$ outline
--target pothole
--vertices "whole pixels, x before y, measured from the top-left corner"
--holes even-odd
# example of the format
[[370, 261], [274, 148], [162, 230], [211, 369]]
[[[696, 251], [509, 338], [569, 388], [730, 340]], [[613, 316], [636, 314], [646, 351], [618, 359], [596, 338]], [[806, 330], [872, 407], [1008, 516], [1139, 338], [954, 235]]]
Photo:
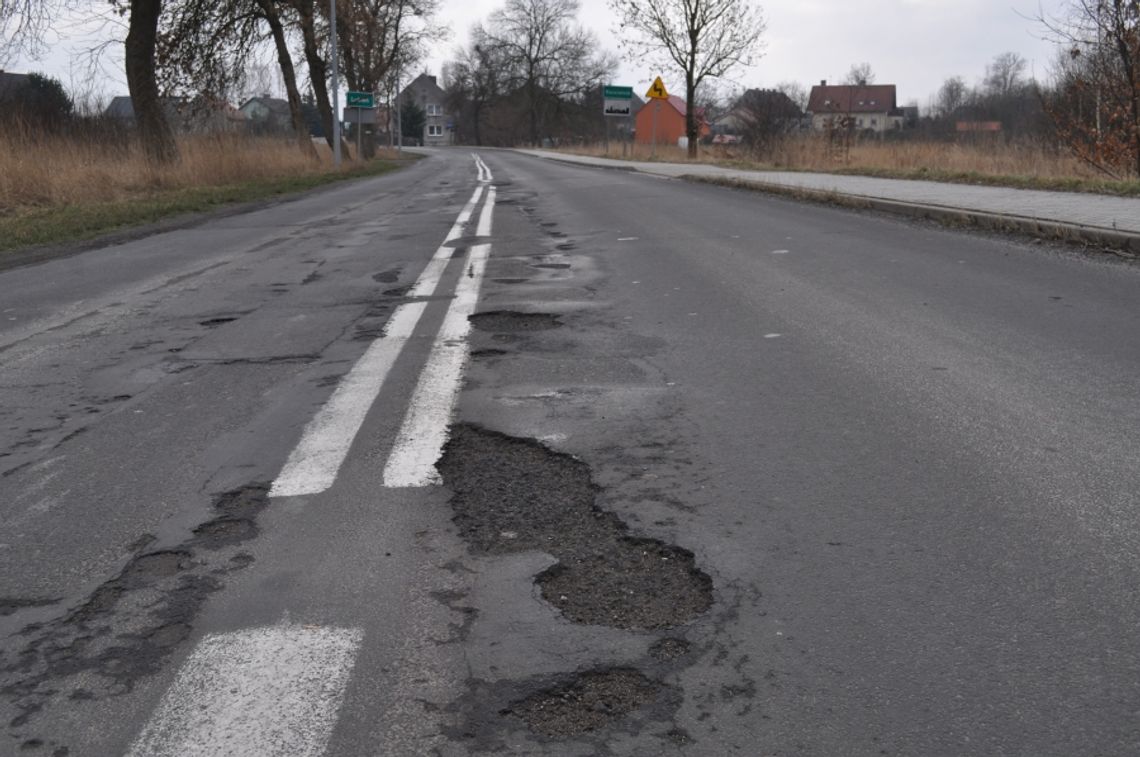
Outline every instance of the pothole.
[[473, 359], [480, 359], [491, 358], [504, 356], [510, 354], [509, 351], [495, 348], [486, 348], [472, 351], [470, 354]]
[[712, 604], [712, 580], [696, 566], [692, 552], [653, 539], [632, 537], [619, 517], [595, 507], [596, 490], [587, 465], [571, 456], [553, 451], [534, 440], [511, 437], [466, 424], [455, 426], [438, 467], [446, 484], [454, 493], [451, 500], [458, 529], [474, 550], [494, 554], [539, 550], [553, 555], [559, 562], [536, 578], [545, 599], [575, 622], [624, 628], [657, 629], [680, 625], [705, 612]]
[[23, 597], [0, 597], [0, 617], [6, 617], [24, 609], [43, 607], [54, 605], [62, 600], [58, 598]]
[[563, 326], [557, 315], [545, 313], [527, 313], [515, 311], [490, 311], [473, 314], [468, 319], [476, 329], [487, 332], [506, 333], [530, 332], [554, 329]]
[[187, 551], [163, 551], [139, 555], [130, 561], [121, 574], [122, 581], [128, 586], [133, 586], [173, 576], [191, 566], [191, 553]]
[[557, 270], [562, 270], [571, 268], [571, 264], [559, 263], [543, 263], [539, 264], [531, 264], [533, 268]]
[[515, 277], [508, 277], [504, 278], [496, 278], [492, 280], [497, 283], [512, 285], [524, 283], [530, 280], [529, 278]]
[[569, 682], [538, 692], [510, 705], [501, 714], [515, 716], [523, 720], [533, 731], [549, 737], [564, 738], [600, 729], [655, 701], [662, 684], [649, 679], [636, 670], [619, 668], [582, 673]]
[[373, 280], [379, 283], [394, 283], [398, 281], [402, 269], [397, 268], [386, 271], [377, 273], [372, 276]]
[[256, 535], [257, 530], [253, 521], [242, 518], [233, 518], [223, 517], [206, 522], [194, 529], [193, 533], [207, 547], [215, 548], [225, 545], [246, 540]]
[[545, 599], [560, 609], [567, 618], [579, 623], [616, 626], [623, 628], [665, 628], [699, 615], [709, 609], [712, 585], [708, 576], [696, 569], [693, 555], [688, 551], [653, 540], [599, 534], [598, 540], [591, 545], [588, 551], [578, 550], [572, 558], [566, 559], [539, 575], [537, 582]]
[[683, 656], [689, 652], [691, 648], [691, 644], [685, 640], [671, 637], [667, 637], [658, 640], [651, 645], [649, 649], [649, 655], [659, 662], [671, 662]]
[[216, 317], [203, 320], [198, 322], [200, 326], [211, 328], [217, 327], [224, 324], [232, 322], [237, 320], [237, 316], [226, 316], [224, 317]]

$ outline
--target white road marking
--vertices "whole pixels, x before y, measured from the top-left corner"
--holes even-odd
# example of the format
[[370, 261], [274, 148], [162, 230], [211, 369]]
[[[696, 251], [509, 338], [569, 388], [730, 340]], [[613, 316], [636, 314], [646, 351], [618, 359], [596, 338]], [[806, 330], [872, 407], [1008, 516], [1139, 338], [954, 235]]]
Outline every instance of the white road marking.
[[[392, 314], [382, 336], [373, 342], [337, 387], [327, 402], [308, 423], [301, 438], [273, 483], [269, 493], [271, 497], [296, 496], [320, 493], [331, 486], [368, 412], [382, 388], [387, 376], [426, 308], [426, 302], [404, 303]], [[464, 207], [447, 235], [409, 293], [410, 297], [427, 297], [434, 293], [454, 251], [448, 243], [460, 237], [486, 188], [479, 186]]]
[[774, 250], [770, 253], [772, 254], [788, 254], [789, 250], [785, 249], [782, 249], [778, 250]]
[[127, 757], [318, 757], [326, 750], [363, 634], [361, 630], [298, 626], [279, 626], [206, 636], [185, 662], [144, 729], [127, 752]]
[[620, 242], [625, 241], [636, 241], [640, 238], [636, 237], [621, 237], [616, 240]]
[[[467, 338], [471, 327], [469, 316], [474, 313], [491, 244], [481, 244], [472, 247], [466, 260], [466, 271], [457, 284], [455, 294], [412, 399], [384, 471], [384, 485], [390, 487], [420, 487], [440, 483], [441, 479], [435, 465], [446, 442], [451, 415], [459, 392], [460, 381], [468, 356]], [[476, 234], [481, 237], [491, 236], [495, 188], [489, 187]]]
[[765, 334], [763, 338], [767, 339], [771, 339], [780, 338], [782, 335], [778, 333], [767, 333], [769, 334]]

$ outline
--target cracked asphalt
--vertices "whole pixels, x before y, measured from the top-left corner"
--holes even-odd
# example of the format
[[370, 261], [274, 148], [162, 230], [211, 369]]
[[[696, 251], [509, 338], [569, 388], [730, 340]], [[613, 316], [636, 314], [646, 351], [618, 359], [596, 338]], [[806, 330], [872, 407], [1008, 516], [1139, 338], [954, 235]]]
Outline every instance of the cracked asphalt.
[[[279, 679], [325, 678], [345, 683], [320, 711], [311, 754], [346, 755], [1130, 755], [1140, 752], [1140, 657], [1137, 553], [1140, 549], [1140, 267], [1060, 247], [951, 231], [877, 215], [481, 149], [496, 195], [492, 234], [469, 228], [443, 242], [478, 178], [469, 150], [437, 150], [406, 170], [254, 211], [0, 273], [0, 755], [137, 755], [140, 733], [167, 704], [204, 651], [252, 629], [282, 629], [273, 637]], [[432, 297], [408, 296], [439, 245], [456, 261], [473, 246], [492, 245], [448, 442], [438, 465], [443, 485], [386, 489], [381, 474], [458, 284], [474, 270], [452, 262]], [[425, 308], [327, 492], [271, 498], [269, 488], [307, 425], [402, 306]], [[327, 633], [349, 657], [287, 647]], [[257, 729], [261, 678], [250, 678], [246, 730]]]

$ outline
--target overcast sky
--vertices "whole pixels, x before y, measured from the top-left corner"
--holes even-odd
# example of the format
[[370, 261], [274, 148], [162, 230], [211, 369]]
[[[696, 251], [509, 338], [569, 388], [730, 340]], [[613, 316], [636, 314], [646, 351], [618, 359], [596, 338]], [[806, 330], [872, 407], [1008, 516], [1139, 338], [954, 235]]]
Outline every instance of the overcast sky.
[[[1055, 47], [1041, 38], [1041, 30], [1032, 19], [1042, 10], [1055, 13], [1065, 0], [769, 0], [761, 3], [767, 23], [763, 55], [756, 66], [735, 72], [722, 86], [728, 90], [752, 87], [770, 87], [789, 79], [808, 87], [823, 79], [838, 83], [853, 63], [869, 62], [880, 84], [896, 84], [900, 105], [913, 100], [925, 107], [946, 77], [960, 75], [971, 85], [981, 81], [987, 62], [1000, 53], [1013, 50], [1027, 59], [1030, 73], [1046, 80]], [[425, 66], [437, 74], [443, 61], [453, 56], [454, 48], [465, 43], [471, 26], [502, 5], [502, 0], [443, 0], [440, 20], [452, 28], [451, 39], [437, 46]], [[90, 46], [90, 39], [56, 42], [50, 54], [40, 62], [23, 60], [10, 63], [7, 70], [20, 71], [42, 70], [70, 84], [77, 79], [68, 60], [76, 51]], [[620, 40], [613, 34], [614, 18], [605, 0], [582, 0], [580, 22], [596, 32], [603, 46], [620, 53]], [[672, 93], [683, 89], [683, 80], [677, 73], [623, 61], [613, 83], [633, 85], [642, 93], [658, 73]], [[105, 95], [126, 94], [125, 78], [112, 57], [100, 88]]]

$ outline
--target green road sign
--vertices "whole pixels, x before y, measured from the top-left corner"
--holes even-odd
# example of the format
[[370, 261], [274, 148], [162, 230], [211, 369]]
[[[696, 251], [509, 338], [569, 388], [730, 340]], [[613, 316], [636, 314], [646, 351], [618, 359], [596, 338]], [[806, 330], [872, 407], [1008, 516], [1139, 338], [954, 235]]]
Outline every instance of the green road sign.
[[347, 93], [346, 106], [354, 108], [368, 108], [370, 109], [375, 107], [374, 98], [374, 94], [369, 92], [362, 92], [350, 91]]
[[623, 99], [628, 100], [632, 99], [633, 93], [632, 87], [622, 86], [617, 86], [605, 85], [603, 94], [604, 99], [617, 100]]

